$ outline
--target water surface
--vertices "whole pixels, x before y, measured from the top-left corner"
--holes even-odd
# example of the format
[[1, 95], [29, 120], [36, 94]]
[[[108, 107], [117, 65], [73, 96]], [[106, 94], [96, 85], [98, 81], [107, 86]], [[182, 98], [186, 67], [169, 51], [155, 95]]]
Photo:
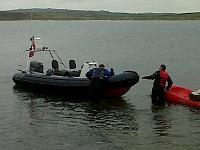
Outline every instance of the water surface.
[[[133, 88], [121, 99], [107, 99], [100, 102], [88, 102], [83, 96], [81, 101], [66, 97], [58, 97], [42, 95], [33, 92], [13, 89], [12, 75], [16, 72], [18, 64], [21, 64], [21, 58], [25, 59], [24, 50], [30, 47], [29, 38], [33, 33], [43, 39], [42, 43], [50, 48], [56, 49], [60, 54], [67, 65], [69, 59], [76, 59], [78, 67], [82, 66], [82, 62], [96, 60], [100, 62], [105, 63], [108, 67], [112, 67], [119, 73], [125, 70], [136, 70], [141, 76], [152, 73], [157, 70], [158, 66], [162, 63], [166, 64], [174, 82], [179, 85], [198, 90], [200, 81], [199, 75], [200, 73], [199, 59], [200, 53], [199, 49], [200, 45], [200, 21], [35, 21], [31, 24], [27, 21], [12, 22], [0, 22], [0, 31], [1, 35], [0, 42], [0, 137], [0, 145], [6, 150], [15, 149], [19, 149], [23, 150], [28, 149], [33, 150], [40, 149], [57, 150], [68, 149], [73, 150], [82, 149], [109, 149], [118, 150], [147, 149], [151, 150], [158, 149], [199, 149], [200, 129], [200, 110], [189, 108], [182, 106], [171, 105], [163, 109], [152, 107], [149, 95], [151, 91], [152, 81], [142, 81]], [[39, 57], [43, 59], [45, 64], [50, 63], [48, 55], [43, 55]], [[49, 69], [48, 65], [45, 69]]]

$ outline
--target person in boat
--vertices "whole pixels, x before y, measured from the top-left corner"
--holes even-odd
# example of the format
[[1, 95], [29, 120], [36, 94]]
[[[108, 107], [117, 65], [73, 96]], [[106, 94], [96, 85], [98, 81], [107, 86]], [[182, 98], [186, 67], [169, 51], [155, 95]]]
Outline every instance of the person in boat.
[[[152, 98], [152, 104], [154, 105], [165, 106], [164, 94], [165, 88], [168, 91], [172, 85], [173, 83], [170, 76], [166, 71], [166, 66], [164, 65], [160, 65], [159, 71], [157, 71], [154, 73], [152, 75], [143, 77], [142, 79], [147, 79], [154, 80], [152, 91], [151, 100]], [[168, 83], [167, 88], [166, 86], [166, 82]]]
[[99, 68], [94, 68], [90, 70], [86, 73], [86, 77], [91, 80], [90, 90], [90, 94], [91, 93], [93, 98], [97, 98], [101, 97], [105, 84], [107, 78], [113, 75], [114, 75], [114, 71], [111, 67], [111, 71], [110, 71], [106, 69], [105, 70], [105, 65], [103, 64], [101, 64], [97, 67]]
[[109, 77], [113, 75], [114, 75], [114, 71], [111, 67], [111, 71], [110, 71], [106, 69], [105, 70], [105, 65], [103, 64], [101, 64], [97, 67], [99, 68], [94, 68], [90, 70], [86, 73], [86, 77], [89, 79], [93, 79], [98, 78], [104, 80]]

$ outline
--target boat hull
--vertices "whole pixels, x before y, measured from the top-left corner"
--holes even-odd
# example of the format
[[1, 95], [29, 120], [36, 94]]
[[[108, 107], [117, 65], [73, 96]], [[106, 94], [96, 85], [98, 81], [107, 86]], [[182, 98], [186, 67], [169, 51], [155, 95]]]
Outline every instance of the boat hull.
[[165, 98], [168, 102], [176, 104], [181, 104], [185, 105], [189, 107], [195, 107], [200, 108], [200, 102], [196, 101], [194, 101], [190, 100], [189, 96], [192, 91], [192, 90], [184, 88], [185, 87], [176, 86], [172, 86], [169, 91], [168, 90], [165, 94]]
[[[74, 96], [72, 95], [79, 96], [87, 96], [91, 95], [90, 90], [91, 81], [86, 78], [63, 77], [57, 76], [48, 76], [41, 74], [20, 73], [16, 73], [13, 77], [13, 81], [16, 83], [15, 87], [18, 87], [32, 90], [40, 92], [44, 92], [48, 94], [58, 94], [67, 95]], [[136, 84], [139, 80], [139, 78], [138, 73], [130, 71], [132, 72], [125, 72], [121, 74], [110, 77], [106, 83], [102, 96], [105, 97], [120, 97], [122, 96], [129, 91], [132, 86]]]

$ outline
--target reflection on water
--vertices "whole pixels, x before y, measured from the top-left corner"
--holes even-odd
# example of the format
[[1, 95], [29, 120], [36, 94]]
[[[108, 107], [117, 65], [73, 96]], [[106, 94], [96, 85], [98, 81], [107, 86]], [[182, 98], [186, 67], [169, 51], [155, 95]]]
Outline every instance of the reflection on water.
[[37, 126], [43, 124], [48, 124], [49, 127], [52, 124], [64, 124], [72, 128], [78, 128], [76, 132], [79, 132], [80, 128], [88, 128], [88, 134], [92, 134], [100, 136], [98, 142], [109, 143], [116, 143], [115, 145], [117, 146], [119, 142], [125, 142], [122, 140], [125, 136], [127, 141], [131, 135], [137, 134], [137, 130], [139, 129], [139, 125], [137, 119], [137, 113], [132, 105], [128, 103], [122, 98], [104, 99], [99, 101], [95, 101], [82, 98], [79, 97], [78, 99], [70, 97], [54, 96], [47, 96], [41, 95], [37, 93], [24, 91], [24, 90], [14, 88], [14, 92], [18, 97], [19, 100], [26, 102], [29, 110], [29, 116], [31, 120], [31, 124]]
[[169, 115], [169, 111], [166, 110], [169, 108], [158, 107], [152, 106], [153, 120], [154, 125], [153, 126], [153, 132], [158, 135], [161, 136], [166, 136], [170, 135], [171, 121], [170, 123], [171, 118], [169, 118], [170, 114]]
[[88, 115], [88, 120], [90, 121], [91, 127], [96, 128], [103, 127], [109, 131], [117, 130], [115, 131], [119, 133], [118, 134], [121, 132], [125, 133], [134, 132], [138, 130], [139, 126], [138, 126], [136, 110], [135, 112], [134, 107], [127, 103], [126, 102], [125, 100], [121, 99], [112, 99], [114, 100], [109, 100], [98, 102], [88, 103], [86, 108], [86, 112]]
[[[104, 99], [97, 101], [82, 97], [70, 97], [51, 95], [52, 96], [47, 96], [32, 92], [20, 89], [18, 89], [14, 88], [14, 93], [22, 100], [29, 101], [28, 106], [30, 110], [30, 118], [38, 119], [37, 118], [41, 107], [50, 107], [61, 110], [82, 111], [82, 113], [87, 114], [87, 118], [91, 125], [90, 125], [92, 128], [92, 124], [97, 123], [96, 125], [105, 126], [109, 127], [111, 125], [116, 123], [116, 125], [124, 125], [124, 129], [137, 129], [137, 124], [136, 124], [132, 122], [136, 122], [136, 118], [134, 116], [136, 112], [135, 113], [134, 107], [129, 104], [122, 98], [116, 98]], [[136, 127], [127, 126], [129, 125], [133, 125]]]
[[37, 103], [32, 99], [31, 98], [29, 105], [28, 105], [30, 109], [29, 114], [30, 114], [30, 118], [33, 119], [39, 119], [39, 115], [37, 111]]

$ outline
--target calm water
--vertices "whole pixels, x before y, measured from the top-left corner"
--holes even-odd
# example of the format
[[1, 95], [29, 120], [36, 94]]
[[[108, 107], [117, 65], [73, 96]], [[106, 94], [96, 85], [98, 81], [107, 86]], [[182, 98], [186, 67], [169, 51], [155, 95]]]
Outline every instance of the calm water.
[[[39, 95], [35, 93], [13, 89], [12, 75], [16, 72], [18, 64], [20, 64], [25, 49], [30, 46], [29, 39], [31, 32], [43, 39], [43, 43], [53, 49], [57, 49], [66, 63], [70, 59], [76, 59], [79, 67], [83, 61], [94, 60], [102, 62], [111, 67], [115, 68], [116, 72], [121, 72], [124, 70], [136, 70], [141, 76], [155, 72], [160, 64], [165, 62], [174, 82], [179, 85], [194, 89], [200, 88], [200, 65], [199, 61], [200, 51], [200, 22], [186, 21], [75, 21], [35, 21], [31, 24], [27, 21], [20, 21], [18, 22], [0, 22], [0, 117], [0, 146], [5, 150], [19, 149], [22, 150], [38, 150], [42, 149], [55, 150], [90, 150], [107, 149], [111, 150], [156, 149], [174, 149], [179, 150], [196, 149], [200, 149], [200, 110], [179, 106], [172, 105], [162, 109], [156, 108], [152, 108], [149, 95], [151, 91], [152, 81], [142, 81], [133, 88], [121, 99], [117, 99], [111, 100], [107, 99], [100, 102], [77, 102], [76, 100], [66, 97], [55, 97]], [[48, 56], [39, 56], [46, 60]]]

